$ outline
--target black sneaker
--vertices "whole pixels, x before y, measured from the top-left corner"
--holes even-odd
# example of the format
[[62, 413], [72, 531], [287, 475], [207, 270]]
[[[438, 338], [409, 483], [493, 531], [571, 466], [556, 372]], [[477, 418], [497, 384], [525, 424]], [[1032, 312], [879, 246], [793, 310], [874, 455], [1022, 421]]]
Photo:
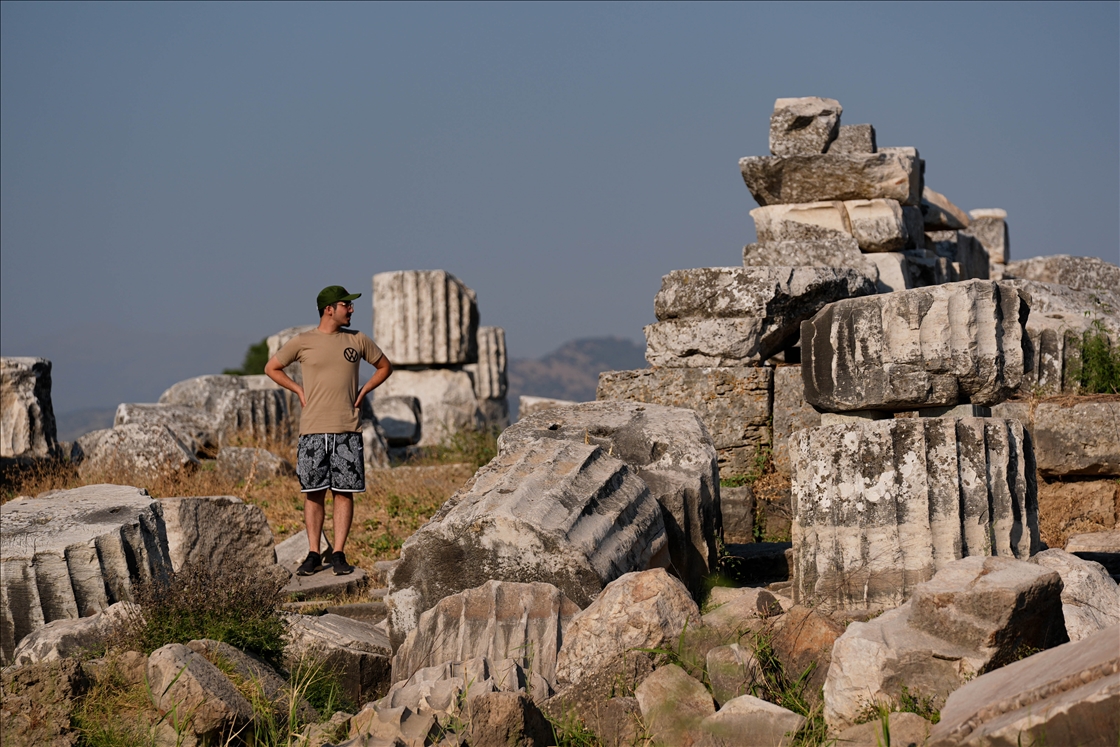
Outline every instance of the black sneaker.
[[320, 570], [322, 563], [322, 558], [319, 552], [309, 552], [306, 558], [298, 568], [296, 572], [298, 576], [309, 576], [314, 574]]
[[344, 553], [340, 551], [336, 551], [331, 556], [331, 564], [335, 575], [347, 575], [353, 573], [354, 567], [347, 563]]

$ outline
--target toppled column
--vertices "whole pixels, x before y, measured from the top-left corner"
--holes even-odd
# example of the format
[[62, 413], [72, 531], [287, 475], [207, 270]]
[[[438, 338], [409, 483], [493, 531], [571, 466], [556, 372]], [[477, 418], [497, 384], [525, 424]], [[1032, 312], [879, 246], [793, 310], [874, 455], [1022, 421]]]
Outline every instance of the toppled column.
[[647, 359], [653, 366], [694, 367], [758, 365], [782, 349], [796, 337], [799, 323], [832, 301], [874, 293], [874, 287], [868, 278], [852, 270], [815, 267], [762, 267], [756, 268], [704, 268], [674, 271], [663, 277], [662, 286], [655, 300], [655, 312], [659, 322], [646, 327]]
[[673, 571], [698, 599], [703, 592], [703, 580], [716, 566], [718, 559], [716, 540], [720, 527], [718, 487], [719, 479], [715, 450], [699, 414], [688, 409], [630, 402], [605, 402], [601, 401], [554, 409], [521, 419], [502, 434], [498, 439], [499, 454], [516, 453], [535, 441], [562, 440], [598, 446], [612, 456], [621, 460], [644, 481], [653, 497], [660, 506], [668, 544], [668, 552]]
[[801, 325], [802, 369], [806, 400], [821, 410], [835, 412], [854, 410], [905, 410], [961, 404], [991, 405], [1006, 399], [1020, 386], [1024, 369], [1023, 328], [1029, 312], [1029, 301], [1010, 283], [975, 280], [833, 303]]
[[478, 359], [476, 340], [479, 322], [476, 294], [456, 277], [442, 270], [404, 271], [381, 273], [373, 276], [374, 334], [373, 338], [394, 366], [425, 366], [475, 363]]
[[160, 504], [141, 489], [112, 485], [94, 485], [53, 494], [44, 498], [12, 500], [0, 507], [0, 534], [4, 550], [0, 570], [0, 659], [8, 665], [20, 639], [50, 621], [91, 616], [118, 601], [132, 601], [132, 584], [139, 580], [149, 580], [172, 570]]
[[51, 398], [51, 361], [42, 358], [24, 357], [2, 357], [0, 361], [0, 377], [2, 384], [0, 391], [0, 457], [40, 459], [57, 456], [59, 449], [56, 434], [56, 426]]
[[971, 555], [998, 555], [1025, 559], [1040, 549], [1035, 463], [1029, 437], [1019, 421], [996, 418], [908, 418], [880, 420], [859, 420], [796, 431], [789, 440], [792, 480], [794, 568], [794, 599], [829, 609], [886, 609], [902, 604], [913, 588], [949, 562]]
[[666, 537], [661, 511], [645, 482], [628, 466], [596, 445], [551, 439], [529, 441], [516, 451], [504, 451], [484, 467], [402, 546], [401, 559], [389, 579], [390, 632], [394, 645], [399, 645], [424, 612], [446, 596], [478, 586], [489, 580], [552, 583], [577, 605], [586, 606], [606, 584], [625, 573], [667, 564]]

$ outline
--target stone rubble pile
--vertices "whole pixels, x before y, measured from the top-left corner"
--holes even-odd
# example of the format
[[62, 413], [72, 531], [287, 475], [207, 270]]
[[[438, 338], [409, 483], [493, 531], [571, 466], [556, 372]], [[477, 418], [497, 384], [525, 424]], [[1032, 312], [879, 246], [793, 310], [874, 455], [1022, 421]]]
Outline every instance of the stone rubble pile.
[[422, 422], [415, 443], [422, 446], [438, 445], [462, 430], [501, 429], [509, 425], [507, 362], [504, 329], [497, 327], [480, 327], [476, 293], [446, 270], [381, 272], [373, 276], [374, 339], [394, 365], [394, 375], [374, 394], [374, 401], [394, 397], [416, 397]]

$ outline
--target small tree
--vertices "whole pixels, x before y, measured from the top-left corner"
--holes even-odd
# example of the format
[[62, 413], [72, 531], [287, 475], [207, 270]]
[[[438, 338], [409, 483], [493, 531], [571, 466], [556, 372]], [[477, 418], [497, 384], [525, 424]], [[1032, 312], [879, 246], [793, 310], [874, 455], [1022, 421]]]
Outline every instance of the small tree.
[[264, 368], [269, 358], [268, 346], [267, 339], [263, 339], [258, 343], [249, 346], [244, 358], [242, 365], [239, 369], [227, 369], [223, 370], [223, 374], [230, 375], [239, 375], [243, 376], [252, 375], [259, 375], [264, 373]]

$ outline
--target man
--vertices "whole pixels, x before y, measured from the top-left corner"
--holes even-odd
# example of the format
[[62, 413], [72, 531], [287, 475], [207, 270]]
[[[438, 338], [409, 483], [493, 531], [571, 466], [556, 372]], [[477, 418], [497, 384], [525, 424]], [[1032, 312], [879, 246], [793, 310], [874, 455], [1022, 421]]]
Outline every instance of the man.
[[[357, 330], [348, 330], [353, 309], [353, 302], [362, 294], [350, 294], [341, 286], [328, 286], [318, 294], [317, 304], [320, 320], [318, 327], [295, 337], [283, 346], [266, 364], [265, 373], [273, 380], [299, 397], [302, 406], [297, 471], [305, 498], [304, 515], [310, 551], [296, 572], [303, 576], [314, 574], [321, 568], [320, 539], [324, 522], [326, 492], [329, 487], [333, 495], [334, 549], [329, 562], [337, 576], [354, 572], [345, 559], [344, 548], [353, 517], [353, 494], [365, 491], [363, 440], [359, 425], [360, 405], [364, 397], [387, 379], [392, 372], [392, 365], [372, 339]], [[358, 383], [359, 366], [362, 358], [376, 367], [374, 375], [359, 390]], [[281, 370], [297, 360], [302, 364], [303, 387]]]

